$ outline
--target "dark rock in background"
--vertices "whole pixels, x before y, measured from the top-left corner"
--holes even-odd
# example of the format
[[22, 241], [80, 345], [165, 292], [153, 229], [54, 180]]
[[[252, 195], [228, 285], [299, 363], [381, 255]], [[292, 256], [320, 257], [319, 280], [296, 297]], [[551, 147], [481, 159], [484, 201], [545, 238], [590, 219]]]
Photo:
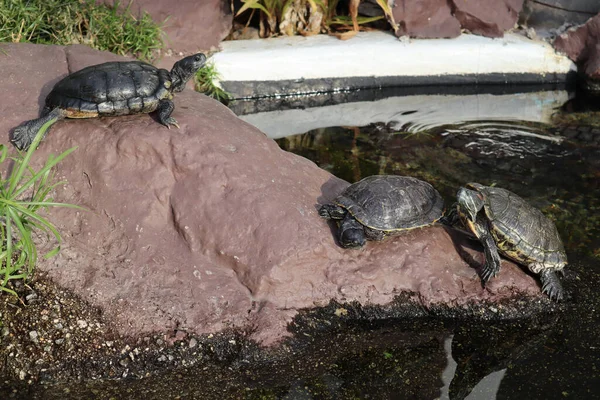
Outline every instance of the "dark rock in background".
[[[181, 52], [185, 54], [201, 51], [206, 51], [218, 46], [221, 41], [231, 32], [233, 17], [230, 8], [229, 1], [219, 0], [181, 0], [168, 2], [159, 0], [134, 0], [120, 2], [121, 7], [129, 5], [132, 13], [148, 12], [158, 24], [164, 23], [163, 29], [166, 35], [165, 42], [165, 48], [170, 49], [177, 53]], [[113, 5], [116, 0], [96, 0]]]
[[526, 0], [519, 18], [519, 23], [538, 30], [551, 30], [559, 28], [566, 24], [575, 25], [582, 24], [595, 15], [600, 11], [600, 3], [596, 0]]
[[580, 74], [582, 74], [588, 89], [595, 92], [600, 92], [600, 14], [588, 20], [584, 25], [571, 29], [558, 36], [553, 43], [556, 49], [565, 53], [569, 58], [577, 63]]
[[458, 36], [460, 33], [460, 25], [456, 19], [451, 15], [451, 10], [446, 0], [423, 0], [419, 1], [409, 0], [397, 0], [392, 10], [394, 18], [399, 28], [395, 35], [400, 36], [407, 35], [411, 37], [422, 38], [449, 38]]
[[523, 4], [523, 0], [480, 0], [476, 1], [466, 0], [452, 0], [453, 8], [453, 15], [457, 18], [460, 23], [462, 28], [479, 35], [491, 37], [501, 37], [505, 31], [514, 27]]
[[523, 4], [523, 0], [484, 0], [476, 1], [454, 0], [449, 1], [443, 0], [397, 0], [393, 8], [393, 15], [399, 28], [395, 35], [400, 36], [406, 35], [419, 38], [449, 38], [458, 36], [462, 28], [478, 35], [492, 37], [502, 37], [504, 32], [514, 27]]

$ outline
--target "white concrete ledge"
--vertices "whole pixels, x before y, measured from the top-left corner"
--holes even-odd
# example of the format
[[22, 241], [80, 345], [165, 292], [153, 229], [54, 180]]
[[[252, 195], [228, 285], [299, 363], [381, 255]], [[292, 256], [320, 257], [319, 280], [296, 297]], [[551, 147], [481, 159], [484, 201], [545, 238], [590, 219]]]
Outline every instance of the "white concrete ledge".
[[[221, 77], [219, 84], [226, 89], [232, 90], [237, 97], [254, 97], [303, 93], [327, 90], [337, 90], [376, 86], [397, 85], [435, 84], [486, 83], [555, 82], [564, 80], [569, 72], [574, 71], [576, 67], [567, 57], [556, 53], [550, 45], [544, 42], [531, 40], [516, 34], [506, 34], [504, 38], [494, 39], [469, 34], [465, 34], [453, 39], [414, 39], [404, 42], [385, 32], [361, 32], [350, 40], [342, 41], [332, 36], [322, 35], [307, 37], [298, 36], [242, 41], [227, 41], [222, 43], [222, 51], [211, 57]], [[284, 82], [279, 89], [276, 82]]]

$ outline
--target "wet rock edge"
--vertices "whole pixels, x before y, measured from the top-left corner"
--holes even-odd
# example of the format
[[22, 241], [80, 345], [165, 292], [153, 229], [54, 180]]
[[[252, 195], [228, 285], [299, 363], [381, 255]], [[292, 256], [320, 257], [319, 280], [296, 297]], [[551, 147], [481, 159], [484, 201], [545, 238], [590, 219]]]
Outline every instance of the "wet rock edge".
[[[0, 332], [0, 358], [2, 365], [0, 376], [0, 393], [3, 398], [51, 399], [65, 398], [65, 393], [89, 396], [109, 389], [124, 394], [132, 382], [139, 382], [140, 390], [162, 396], [173, 395], [172, 387], [164, 384], [162, 377], [175, 375], [181, 378], [202, 371], [223, 368], [228, 371], [240, 371], [249, 366], [268, 369], [309, 355], [316, 350], [313, 343], [336, 339], [353, 330], [370, 331], [384, 324], [392, 325], [409, 321], [446, 321], [476, 323], [534, 320], [565, 311], [565, 305], [550, 302], [547, 298], [521, 295], [499, 302], [470, 303], [455, 307], [444, 304], [434, 304], [427, 308], [420, 305], [417, 294], [404, 292], [395, 297], [394, 301], [384, 306], [362, 305], [358, 302], [342, 303], [331, 300], [327, 306], [300, 310], [287, 328], [293, 335], [275, 346], [265, 348], [250, 340], [251, 330], [227, 329], [219, 333], [206, 335], [189, 335], [184, 331], [175, 330], [136, 338], [120, 336], [103, 318], [101, 311], [92, 307], [84, 300], [55, 285], [48, 277], [40, 273], [30, 285], [16, 288], [28, 306], [17, 304], [14, 297], [4, 296], [0, 306], [2, 325]], [[44, 318], [43, 304], [57, 302], [68, 307], [66, 316], [58, 319], [63, 333], [69, 333], [67, 341], [55, 339], [56, 334], [43, 327], [41, 321], [56, 325], [56, 318]], [[201, 390], [206, 381], [192, 379], [186, 390]]]

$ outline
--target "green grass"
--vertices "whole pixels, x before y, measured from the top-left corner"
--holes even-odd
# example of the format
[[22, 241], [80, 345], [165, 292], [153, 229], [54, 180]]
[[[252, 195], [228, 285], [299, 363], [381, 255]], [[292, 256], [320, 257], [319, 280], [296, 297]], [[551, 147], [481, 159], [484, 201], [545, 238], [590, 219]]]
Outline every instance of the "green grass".
[[213, 83], [220, 78], [220, 77], [213, 63], [208, 63], [196, 73], [194, 83], [195, 81], [195, 90], [213, 98], [227, 105], [232, 99], [232, 95]]
[[145, 60], [152, 60], [155, 51], [163, 46], [161, 39], [162, 29], [146, 12], [138, 19], [130, 13], [130, 4], [122, 10], [118, 10], [118, 1], [114, 6], [96, 5], [94, 0], [1, 0], [0, 5], [0, 42], [27, 42], [39, 44], [52, 44], [65, 45], [77, 43], [85, 44], [97, 49], [108, 51], [122, 55], [130, 54]]
[[54, 225], [45, 218], [39, 215], [40, 209], [57, 206], [72, 207], [79, 207], [72, 205], [53, 202], [49, 196], [55, 187], [64, 182], [53, 183], [52, 168], [75, 149], [74, 147], [55, 157], [51, 154], [40, 170], [34, 171], [29, 164], [37, 146], [48, 128], [54, 121], [47, 123], [40, 129], [28, 151], [9, 158], [7, 145], [0, 145], [0, 164], [7, 160], [12, 160], [13, 164], [10, 168], [2, 168], [1, 171], [8, 171], [6, 179], [0, 176], [0, 290], [16, 295], [14, 291], [7, 287], [12, 280], [19, 279], [26, 280], [34, 271], [38, 257], [37, 247], [33, 239], [34, 234], [44, 233], [52, 240], [57, 243], [55, 247], [43, 256], [47, 258], [57, 254], [60, 249], [61, 237]]

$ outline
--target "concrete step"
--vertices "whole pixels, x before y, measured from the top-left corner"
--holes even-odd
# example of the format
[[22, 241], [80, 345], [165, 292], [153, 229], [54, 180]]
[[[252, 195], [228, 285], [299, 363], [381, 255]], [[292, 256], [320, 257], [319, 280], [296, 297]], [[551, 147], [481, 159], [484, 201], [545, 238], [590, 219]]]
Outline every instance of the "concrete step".
[[212, 60], [221, 76], [218, 84], [237, 98], [248, 98], [312, 93], [395, 86], [446, 85], [528, 84], [566, 82], [577, 68], [567, 57], [556, 53], [548, 43], [532, 40], [517, 34], [506, 34], [504, 38], [493, 39], [469, 34], [465, 34], [453, 39], [414, 39], [403, 41], [386, 32], [361, 32], [349, 40], [343, 41], [328, 35], [282, 37], [267, 39], [222, 42], [222, 51], [213, 56]]

